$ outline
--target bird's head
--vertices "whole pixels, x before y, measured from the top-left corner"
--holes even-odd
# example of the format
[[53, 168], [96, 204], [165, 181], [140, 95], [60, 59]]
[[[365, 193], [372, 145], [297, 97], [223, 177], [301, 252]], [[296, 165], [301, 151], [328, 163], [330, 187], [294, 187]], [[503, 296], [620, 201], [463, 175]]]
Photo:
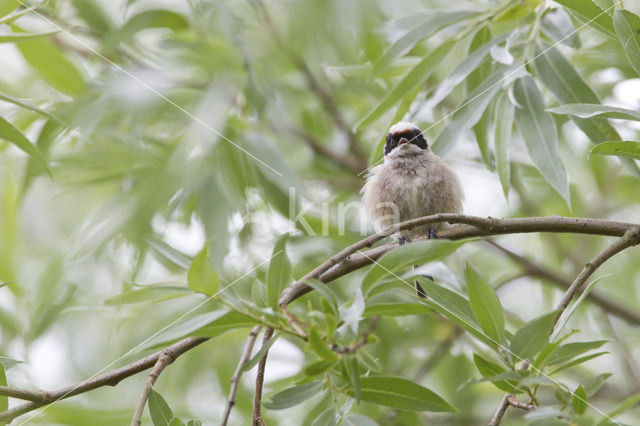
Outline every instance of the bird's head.
[[399, 122], [390, 127], [389, 131], [386, 137], [386, 142], [384, 148], [384, 157], [390, 157], [416, 155], [428, 150], [428, 145], [420, 129], [412, 123], [408, 122]]

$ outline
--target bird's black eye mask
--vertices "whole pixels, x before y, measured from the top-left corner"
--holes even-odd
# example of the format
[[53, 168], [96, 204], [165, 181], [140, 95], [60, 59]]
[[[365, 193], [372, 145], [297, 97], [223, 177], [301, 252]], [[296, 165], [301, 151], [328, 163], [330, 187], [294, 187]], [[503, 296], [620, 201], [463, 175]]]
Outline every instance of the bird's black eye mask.
[[401, 132], [387, 134], [386, 141], [384, 149], [384, 154], [386, 155], [402, 144], [406, 143], [410, 143], [415, 145], [422, 149], [427, 149], [428, 145], [424, 137], [419, 129], [414, 129]]

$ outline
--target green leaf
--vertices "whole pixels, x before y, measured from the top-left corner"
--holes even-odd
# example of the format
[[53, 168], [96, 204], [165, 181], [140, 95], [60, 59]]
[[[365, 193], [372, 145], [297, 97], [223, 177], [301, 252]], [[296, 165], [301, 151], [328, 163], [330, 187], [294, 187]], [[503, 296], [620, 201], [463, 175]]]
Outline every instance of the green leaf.
[[563, 114], [576, 116], [581, 118], [600, 117], [640, 121], [640, 112], [634, 110], [618, 107], [607, 106], [598, 104], [590, 104], [578, 103], [576, 104], [568, 104], [553, 108], [548, 109], [547, 111], [557, 114]]
[[209, 324], [194, 331], [193, 335], [204, 337], [213, 337], [234, 328], [247, 327], [251, 327], [256, 325], [256, 320], [248, 316], [238, 312], [232, 311], [215, 320]]
[[11, 368], [16, 365], [23, 363], [23, 361], [16, 360], [11, 358], [0, 356], [0, 362], [4, 367], [5, 371]]
[[438, 136], [432, 146], [432, 150], [437, 154], [444, 158], [465, 131], [473, 127], [480, 119], [486, 108], [500, 88], [505, 85], [517, 77], [519, 66], [512, 66], [501, 70], [494, 73], [471, 93], [467, 97], [460, 107], [455, 112], [451, 120]]
[[369, 271], [365, 277], [362, 284], [362, 288], [365, 293], [368, 290], [375, 284], [385, 278], [393, 274], [398, 274], [408, 267], [426, 263], [446, 257], [466, 242], [457, 242], [441, 240], [423, 240], [417, 242], [403, 245], [390, 251], [383, 255]]
[[169, 426], [185, 426], [184, 423], [179, 418], [175, 417], [170, 421]]
[[[499, 365], [489, 361], [474, 353], [473, 356], [474, 364], [483, 377], [488, 378], [508, 371]], [[491, 380], [492, 383], [498, 388], [506, 392], [516, 394], [522, 392], [522, 390], [518, 389], [515, 382], [511, 381], [497, 380]]]
[[12, 143], [38, 161], [45, 169], [51, 177], [51, 174], [46, 161], [42, 152], [25, 137], [19, 130], [6, 120], [0, 116], [0, 139], [4, 139]]
[[270, 409], [277, 410], [288, 408], [296, 405], [318, 394], [322, 387], [323, 383], [318, 381], [312, 382], [294, 386], [277, 393], [270, 398], [270, 401], [264, 402], [264, 406]]
[[590, 383], [585, 390], [587, 394], [590, 398], [597, 393], [597, 392], [604, 384], [607, 379], [613, 375], [612, 373], [602, 373], [597, 376]]
[[316, 376], [323, 373], [332, 367], [336, 363], [334, 362], [323, 359], [311, 363], [305, 367], [304, 372], [305, 376]]
[[609, 352], [605, 351], [600, 352], [584, 356], [562, 364], [553, 370], [548, 374], [552, 375], [558, 373], [558, 372], [575, 366], [581, 364], [590, 360], [609, 353]]
[[0, 0], [0, 16], [2, 16], [11, 12], [19, 6], [21, 5], [21, 2], [17, 0]]
[[611, 418], [615, 417], [632, 408], [639, 404], [640, 404], [640, 392], [627, 398], [617, 405], [612, 409], [606, 413], [606, 418]]
[[110, 298], [105, 301], [105, 304], [111, 306], [117, 306], [140, 303], [155, 303], [180, 297], [186, 296], [192, 294], [185, 287], [171, 286], [151, 286], [143, 288], [127, 291], [116, 296]]
[[462, 12], [438, 13], [428, 16], [421, 24], [409, 31], [389, 47], [389, 48], [373, 67], [372, 76], [377, 76], [383, 71], [397, 58], [408, 52], [417, 43], [430, 37], [444, 27], [476, 15], [475, 12]]
[[505, 337], [504, 320], [504, 313], [498, 297], [493, 289], [473, 267], [467, 264], [465, 268], [465, 274], [469, 295], [469, 301], [475, 317], [485, 333], [499, 344], [503, 342]]
[[363, 314], [364, 317], [370, 317], [378, 315], [385, 317], [390, 317], [414, 315], [424, 314], [433, 312], [433, 310], [424, 304], [414, 303], [381, 303], [379, 304], [367, 305]]
[[361, 388], [360, 375], [356, 358], [353, 356], [343, 359], [348, 365], [348, 369], [350, 381], [353, 388], [353, 393], [355, 397], [357, 403], [360, 403], [361, 397]]
[[[580, 103], [599, 104], [600, 100], [596, 94], [582, 78], [567, 59], [555, 48], [545, 44], [536, 46], [534, 64], [537, 75], [544, 85], [562, 102], [566, 104]], [[595, 143], [611, 140], [620, 140], [619, 136], [615, 129], [604, 119], [582, 119], [578, 117], [572, 116], [572, 121]]]
[[442, 44], [427, 56], [410, 71], [403, 78], [372, 111], [367, 114], [357, 125], [358, 130], [370, 124], [383, 115], [386, 111], [395, 106], [413, 91], [417, 87], [423, 84], [434, 70], [451, 50], [455, 41], [449, 41]]
[[275, 310], [277, 310], [279, 297], [283, 290], [288, 286], [292, 279], [291, 270], [291, 264], [286, 252], [286, 243], [290, 235], [288, 232], [279, 237], [274, 246], [272, 254], [271, 260], [267, 274], [267, 292], [269, 305]]
[[640, 74], [640, 36], [637, 34], [640, 29], [640, 17], [626, 10], [616, 9], [613, 16], [613, 20], [615, 31], [629, 61], [638, 74]]
[[582, 342], [574, 342], [565, 344], [557, 348], [551, 355], [545, 365], [551, 365], [563, 363], [581, 354], [590, 350], [600, 348], [603, 344], [607, 343], [607, 340], [598, 340], [600, 341]]
[[[87, 89], [84, 77], [80, 71], [51, 41], [42, 38], [27, 40], [15, 44], [25, 59], [40, 75], [49, 85], [63, 93], [72, 96], [78, 95], [84, 93]], [[14, 32], [17, 28], [18, 27], [14, 27]]]
[[78, 14], [89, 26], [91, 30], [101, 35], [109, 32], [114, 26], [114, 24], [111, 18], [96, 0], [72, 0], [72, 3]]
[[322, 338], [319, 332], [315, 326], [312, 326], [309, 332], [308, 342], [312, 350], [318, 355], [322, 358], [328, 361], [336, 362], [338, 358], [337, 354], [329, 348]]
[[172, 11], [157, 9], [159, 10], [148, 10], [132, 16], [119, 30], [112, 33], [105, 41], [103, 46], [105, 50], [111, 50], [117, 47], [121, 43], [126, 43], [130, 41], [137, 32], [151, 28], [168, 28], [174, 31], [179, 31], [189, 27], [189, 22], [182, 14]]
[[514, 107], [511, 103], [506, 95], [501, 95], [496, 102], [494, 120], [494, 137], [496, 160], [498, 175], [506, 200], [508, 196], [510, 185], [510, 170], [509, 147], [511, 143], [512, 132], [514, 117]]
[[537, 318], [529, 322], [519, 329], [514, 335], [511, 340], [510, 350], [513, 354], [520, 359], [530, 359], [545, 347], [549, 339], [553, 324], [554, 319], [556, 314], [553, 312]]
[[640, 160], [640, 142], [632, 141], [612, 141], [610, 142], [604, 142], [594, 147], [589, 153], [589, 157], [594, 154], [607, 155], [612, 155], [624, 157], [632, 159]]
[[[435, 393], [427, 388], [406, 379], [398, 377], [382, 376], [370, 376], [360, 378], [361, 392], [361, 400], [401, 410], [420, 411], [447, 412], [457, 411], [451, 405]], [[346, 389], [349, 395], [354, 396], [354, 389]]]
[[24, 33], [4, 34], [0, 34], [0, 43], [16, 43], [24, 41], [43, 37], [47, 37], [58, 33], [58, 31], [50, 31], [52, 32], [38, 33]]
[[570, 204], [569, 184], [565, 167], [560, 156], [555, 123], [550, 113], [546, 112], [543, 97], [535, 83], [530, 77], [524, 77], [515, 82], [514, 93], [516, 100], [522, 107], [515, 110], [515, 120], [521, 135], [524, 140], [531, 159], [536, 167], [553, 188], [564, 198], [568, 205]]
[[[471, 92], [476, 89], [479, 85], [489, 77], [491, 70], [491, 61], [488, 59], [484, 59], [480, 65], [468, 75], [466, 80], [467, 92]], [[470, 54], [474, 52], [491, 41], [492, 37], [491, 29], [487, 24], [478, 30], [471, 41], [468, 52]]]
[[169, 426], [172, 420], [175, 416], [174, 415], [164, 398], [152, 387], [149, 391], [148, 400], [149, 411], [154, 426]]
[[581, 384], [572, 395], [571, 400], [571, 404], [574, 410], [578, 414], [584, 414], [588, 405], [588, 397], [584, 389]]
[[346, 426], [379, 426], [379, 424], [375, 421], [369, 417], [363, 415], [357, 414], [350, 414], [349, 416], [344, 418], [343, 424]]
[[[497, 44], [505, 40], [509, 34], [504, 34], [484, 44], [471, 53], [439, 84], [434, 94], [428, 102], [429, 107], [436, 106], [452, 92], [454, 88], [464, 81], [469, 75], [481, 65], [487, 56], [491, 48]], [[480, 82], [476, 82], [476, 89], [490, 77], [490, 73], [486, 73], [485, 79], [481, 80]], [[476, 75], [475, 78], [481, 77]]]
[[551, 10], [545, 14], [541, 22], [541, 29], [547, 36], [555, 42], [577, 49], [581, 47], [579, 35], [570, 18], [564, 10], [560, 8], [556, 8]]
[[337, 313], [339, 302], [338, 298], [333, 287], [317, 279], [311, 279], [304, 282], [312, 288], [326, 301], [334, 308], [334, 312]]
[[611, 16], [593, 2], [590, 0], [557, 0], [556, 2], [570, 9], [577, 18], [584, 23], [587, 23], [604, 34], [613, 38], [616, 36]]
[[202, 426], [202, 422], [200, 420], [192, 419], [187, 422], [187, 426]]
[[280, 334], [276, 333], [266, 342], [264, 342], [260, 349], [254, 355], [254, 356], [243, 365], [241, 371], [245, 372], [251, 370], [254, 366], [258, 364], [259, 362], [264, 356], [275, 342]]
[[416, 277], [420, 284], [430, 298], [424, 301], [425, 304], [441, 314], [452, 322], [487, 344], [492, 347], [496, 347], [496, 342], [484, 334], [477, 323], [474, 315], [468, 300], [458, 294], [423, 277]]
[[196, 292], [211, 296], [215, 295], [219, 291], [220, 281], [219, 277], [209, 260], [209, 249], [208, 245], [206, 245], [195, 257], [189, 269], [187, 277], [189, 288]]

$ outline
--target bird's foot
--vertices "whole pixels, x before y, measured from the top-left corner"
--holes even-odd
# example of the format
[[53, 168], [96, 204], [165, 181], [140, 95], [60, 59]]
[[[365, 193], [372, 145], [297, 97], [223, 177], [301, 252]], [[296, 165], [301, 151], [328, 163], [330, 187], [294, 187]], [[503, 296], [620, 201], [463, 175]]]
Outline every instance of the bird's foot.
[[410, 242], [410, 238], [407, 236], [402, 236], [398, 238], [398, 244], [400, 245], [404, 245], [406, 243]]
[[436, 233], [436, 229], [434, 228], [429, 228], [429, 229], [427, 232], [426, 237], [429, 239], [434, 239], [438, 238]]

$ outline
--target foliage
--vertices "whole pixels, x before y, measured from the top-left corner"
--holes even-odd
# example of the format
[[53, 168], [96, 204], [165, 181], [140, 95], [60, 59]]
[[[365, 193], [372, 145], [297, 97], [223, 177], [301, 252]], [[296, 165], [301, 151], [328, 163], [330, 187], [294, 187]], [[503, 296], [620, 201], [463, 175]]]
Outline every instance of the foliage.
[[[211, 338], [167, 367], [150, 392], [144, 422], [159, 425], [218, 424], [248, 331], [257, 324], [275, 328], [276, 334], [252, 353], [244, 368], [252, 380], [258, 360], [270, 349], [262, 413], [267, 424], [349, 425], [486, 424], [505, 391], [538, 408], [528, 413], [514, 408], [507, 412], [508, 424], [638, 424], [637, 322], [618, 320], [619, 311], [637, 307], [637, 262], [626, 252], [605, 266], [606, 272], [554, 330], [559, 291], [547, 285], [555, 280], [525, 267], [479, 240], [415, 242], [388, 252], [372, 265], [326, 284], [310, 279], [311, 293], [289, 305], [289, 318], [278, 305], [278, 296], [287, 286], [372, 230], [354, 208], [367, 166], [381, 162], [385, 131], [399, 119], [417, 122], [435, 152], [448, 161], [469, 186], [469, 204], [478, 199], [473, 177], [480, 174], [498, 190], [481, 195], [510, 216], [572, 215], [637, 222], [640, 149], [636, 92], [633, 105], [621, 106], [620, 91], [628, 91], [640, 73], [640, 3], [614, 0], [416, 1], [315, 0], [302, 2], [216, 1], [0, 0], [0, 385], [53, 389], [126, 364], [189, 335]], [[140, 374], [117, 385], [58, 402], [23, 417], [36, 424], [127, 424], [147, 376]], [[606, 242], [599, 236], [530, 234], [500, 240], [569, 283]], [[230, 424], [247, 424], [252, 416], [253, 380], [241, 381]], [[429, 298], [416, 299], [414, 281], [419, 282]], [[0, 395], [0, 411], [14, 403]], [[594, 305], [592, 294], [610, 303]]]

